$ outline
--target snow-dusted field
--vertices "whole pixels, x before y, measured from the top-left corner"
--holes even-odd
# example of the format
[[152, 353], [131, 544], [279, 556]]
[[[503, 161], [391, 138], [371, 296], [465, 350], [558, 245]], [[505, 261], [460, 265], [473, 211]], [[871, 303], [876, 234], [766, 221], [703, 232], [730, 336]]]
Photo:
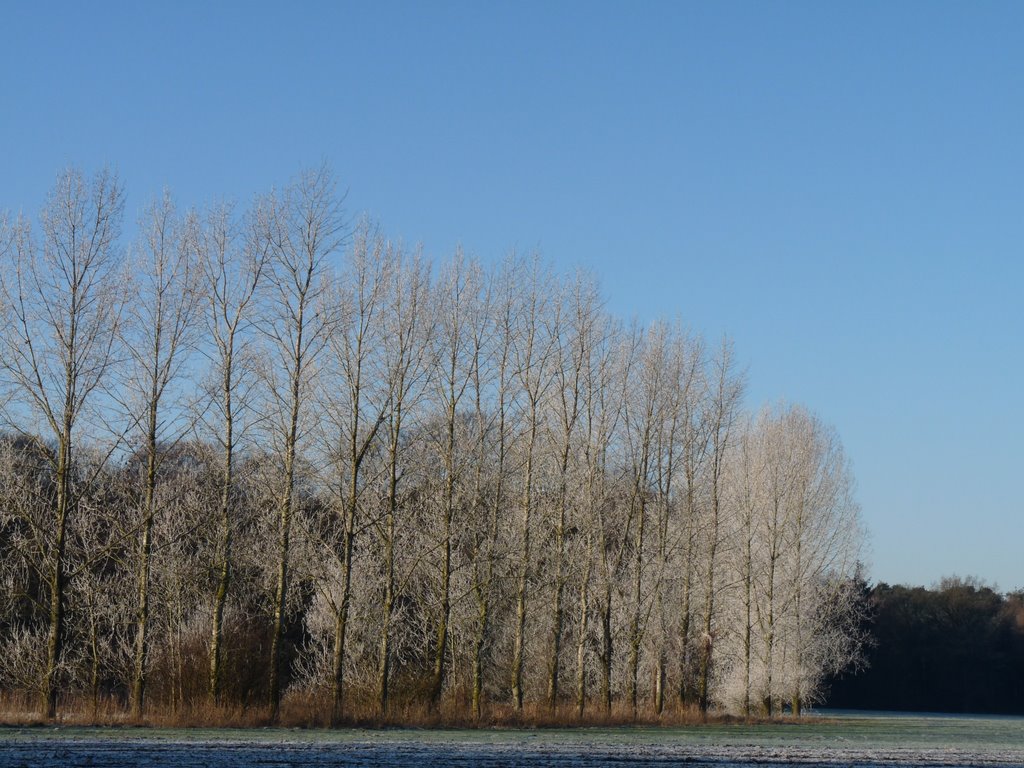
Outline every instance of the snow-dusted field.
[[414, 768], [445, 766], [613, 767], [651, 765], [710, 765], [724, 768], [773, 765], [818, 766], [1024, 766], [1024, 718], [982, 718], [845, 716], [833, 720], [763, 726], [714, 726], [678, 729], [629, 728], [535, 731], [397, 731], [185, 730], [51, 728], [0, 729], [0, 766], [52, 768], [67, 766], [150, 768], [157, 766], [241, 768], [251, 766], [394, 766]]

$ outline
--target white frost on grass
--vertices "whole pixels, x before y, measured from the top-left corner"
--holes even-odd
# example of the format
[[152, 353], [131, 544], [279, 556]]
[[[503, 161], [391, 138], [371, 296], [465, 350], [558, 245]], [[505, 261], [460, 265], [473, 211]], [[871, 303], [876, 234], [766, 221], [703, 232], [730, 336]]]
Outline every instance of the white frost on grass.
[[1024, 720], [1002, 718], [848, 717], [795, 724], [704, 726], [688, 728], [613, 728], [530, 731], [516, 730], [336, 730], [306, 731], [275, 729], [243, 730], [193, 730], [56, 728], [0, 729], [0, 768], [106, 766], [113, 768], [205, 767], [394, 766], [401, 768], [429, 768], [444, 766], [518, 766], [524, 768], [624, 768], [647, 765], [703, 765], [721, 768], [750, 768], [754, 766], [820, 766], [832, 768], [1024, 766]]
[[484, 744], [464, 742], [426, 743], [416, 741], [282, 742], [157, 740], [134, 737], [122, 740], [30, 738], [0, 739], [0, 767], [33, 766], [48, 768], [104, 765], [110, 768], [157, 768], [161, 766], [240, 768], [244, 766], [395, 766], [399, 768], [428, 768], [434, 766], [510, 766], [564, 768], [603, 768], [650, 765], [703, 765], [734, 768], [771, 765], [802, 766], [862, 766], [866, 768], [885, 766], [1024, 766], [1024, 753], [1020, 750], [832, 748], [644, 744], [624, 745], [537, 742]]

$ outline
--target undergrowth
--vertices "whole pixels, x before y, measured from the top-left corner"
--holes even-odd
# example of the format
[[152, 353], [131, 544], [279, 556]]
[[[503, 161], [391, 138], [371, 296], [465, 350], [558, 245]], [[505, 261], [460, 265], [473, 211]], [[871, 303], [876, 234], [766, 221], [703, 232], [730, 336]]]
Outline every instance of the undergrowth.
[[581, 717], [573, 705], [565, 705], [553, 710], [545, 704], [525, 704], [521, 712], [508, 705], [488, 705], [478, 718], [466, 707], [450, 701], [435, 709], [424, 703], [400, 703], [383, 713], [375, 706], [354, 704], [332, 717], [331, 707], [318, 697], [293, 695], [283, 701], [278, 717], [274, 718], [269, 707], [216, 704], [204, 701], [166, 706], [149, 706], [141, 719], [132, 717], [125, 702], [114, 697], [96, 702], [82, 698], [62, 699], [55, 720], [42, 719], [33, 700], [14, 696], [0, 696], [0, 726], [125, 726], [171, 728], [262, 728], [269, 727], [306, 728], [355, 727], [373, 729], [393, 728], [460, 729], [516, 728], [531, 729], [551, 728], [645, 726], [673, 727], [712, 724], [777, 722], [794, 721], [787, 717], [762, 718], [737, 716], [721, 712], [702, 713], [695, 707], [672, 706], [659, 714], [652, 708], [633, 712], [629, 706], [614, 706], [610, 711], [598, 706], [587, 708]]

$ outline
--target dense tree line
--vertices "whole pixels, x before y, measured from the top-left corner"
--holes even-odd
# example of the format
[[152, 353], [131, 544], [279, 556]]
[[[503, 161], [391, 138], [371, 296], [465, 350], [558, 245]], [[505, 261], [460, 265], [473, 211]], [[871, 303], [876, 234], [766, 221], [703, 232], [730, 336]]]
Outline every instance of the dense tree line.
[[819, 699], [824, 678], [860, 658], [860, 595], [852, 579], [862, 539], [849, 468], [836, 434], [803, 407], [779, 405], [751, 415], [742, 410], [743, 381], [727, 342], [713, 346], [676, 323], [626, 324], [609, 314], [590, 275], [557, 276], [538, 257], [513, 255], [491, 268], [459, 253], [437, 264], [389, 239], [372, 222], [348, 222], [331, 173], [321, 167], [240, 210], [228, 204], [180, 213], [168, 195], [144, 211], [134, 243], [122, 244], [123, 189], [108, 172], [87, 180], [74, 169], [61, 175], [37, 220], [7, 216], [0, 226], [0, 369], [5, 427], [0, 446], [0, 685], [11, 699], [34, 698], [47, 718], [64, 706], [118, 702], [136, 715], [213, 704], [280, 709], [303, 701], [331, 721], [370, 711], [393, 717], [411, 702], [479, 717], [498, 707], [576, 714], [722, 708], [769, 715]]
[[975, 579], [944, 579], [935, 589], [883, 584], [864, 589], [869, 609], [863, 624], [874, 639], [867, 651], [867, 669], [859, 675], [840, 675], [831, 684], [828, 706], [851, 708], [968, 713], [1024, 714], [1024, 593], [1000, 594]]

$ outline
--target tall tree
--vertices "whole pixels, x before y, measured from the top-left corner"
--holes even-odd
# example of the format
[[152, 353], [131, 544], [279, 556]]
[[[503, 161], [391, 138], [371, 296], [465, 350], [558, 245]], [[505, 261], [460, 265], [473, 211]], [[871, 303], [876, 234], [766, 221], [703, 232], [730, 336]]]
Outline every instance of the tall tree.
[[[583, 564], [579, 587], [577, 610], [575, 704], [577, 717], [582, 718], [588, 698], [587, 669], [591, 606], [591, 579], [596, 565], [605, 563], [607, 556], [603, 511], [609, 502], [607, 469], [609, 449], [619, 413], [618, 388], [615, 383], [618, 326], [607, 315], [599, 314], [594, 320], [590, 343], [585, 346], [581, 374], [582, 405], [579, 417], [581, 438], [580, 473], [582, 477], [577, 524], [581, 532], [581, 557]], [[609, 662], [602, 665], [602, 698], [609, 710], [611, 703], [611, 640], [609, 635], [603, 637], [602, 656]], [[608, 590], [606, 598], [610, 618], [611, 594]]]
[[4, 223], [0, 237], [4, 265], [0, 273], [0, 299], [5, 317], [0, 330], [0, 365], [13, 396], [9, 411], [17, 423], [47, 432], [56, 449], [49, 454], [56, 485], [47, 540], [46, 586], [48, 605], [48, 625], [45, 666], [39, 688], [41, 714], [48, 719], [55, 717], [59, 688], [58, 671], [63, 659], [68, 568], [66, 553], [68, 528], [84, 488], [75, 479], [75, 466], [82, 430], [118, 358], [115, 349], [123, 302], [121, 261], [117, 246], [123, 208], [123, 193], [117, 178], [105, 170], [87, 181], [79, 171], [70, 169], [60, 175], [40, 215], [41, 238], [37, 240], [26, 218]]
[[649, 609], [644, 587], [648, 560], [647, 544], [651, 502], [654, 479], [656, 435], [661, 426], [666, 387], [666, 353], [667, 327], [658, 323], [645, 333], [639, 329], [634, 330], [634, 340], [638, 363], [631, 391], [625, 402], [624, 416], [625, 458], [628, 468], [630, 489], [628, 507], [627, 530], [632, 537], [631, 546], [632, 561], [630, 591], [630, 611], [628, 637], [628, 700], [633, 713], [637, 714], [640, 658]]
[[127, 407], [138, 438], [139, 496], [139, 540], [136, 556], [137, 611], [135, 625], [134, 670], [131, 695], [132, 716], [141, 718], [145, 701], [150, 605], [150, 574], [152, 565], [154, 520], [157, 514], [157, 493], [163, 452], [172, 448], [189, 428], [187, 413], [190, 394], [175, 390], [175, 386], [187, 372], [188, 357], [196, 339], [194, 318], [199, 298], [195, 224], [178, 216], [168, 193], [151, 205], [140, 223], [142, 238], [135, 250], [131, 282], [134, 296], [122, 327], [129, 362]]
[[552, 361], [554, 341], [550, 325], [552, 300], [549, 275], [538, 259], [534, 259], [520, 266], [520, 289], [516, 311], [517, 330], [512, 349], [520, 400], [519, 405], [523, 413], [522, 433], [519, 438], [522, 461], [520, 496], [520, 523], [517, 561], [516, 618], [513, 630], [513, 650], [511, 691], [514, 708], [521, 712], [523, 704], [523, 675], [532, 550], [531, 545], [534, 509], [536, 504], [535, 493], [539, 460], [538, 447], [545, 398], [552, 381]]
[[282, 646], [288, 594], [292, 520], [295, 509], [295, 491], [298, 451], [306, 436], [305, 420], [317, 359], [326, 343], [333, 317], [322, 302], [328, 261], [345, 239], [346, 225], [343, 213], [343, 198], [338, 194], [336, 181], [327, 166], [302, 173], [281, 195], [270, 195], [259, 210], [262, 232], [269, 245], [270, 263], [269, 279], [271, 315], [265, 326], [273, 366], [269, 373], [276, 448], [279, 453], [281, 474], [277, 512], [277, 554], [268, 686], [272, 716], [276, 719], [280, 709], [283, 654]]
[[[391, 394], [385, 371], [384, 350], [387, 339], [385, 320], [396, 261], [393, 248], [373, 225], [364, 221], [358, 227], [331, 300], [337, 307], [339, 321], [328, 336], [327, 373], [321, 380], [320, 399], [324, 437], [332, 477], [326, 484], [332, 491], [334, 506], [339, 510], [340, 542], [329, 550], [340, 572], [341, 583], [336, 595], [328, 588], [324, 595], [334, 611], [333, 682], [334, 707], [339, 714], [343, 703], [344, 675], [355, 536], [367, 485], [365, 471], [369, 456], [386, 418]], [[382, 711], [387, 710], [389, 670], [385, 664], [379, 676], [378, 703]], [[393, 591], [386, 590], [385, 613], [393, 608]], [[390, 650], [383, 648], [383, 656], [390, 659]], [[387, 645], [389, 635], [381, 641]]]
[[378, 669], [378, 699], [382, 710], [386, 709], [389, 695], [391, 654], [391, 626], [396, 596], [396, 577], [395, 573], [397, 522], [401, 507], [400, 487], [403, 463], [403, 436], [409, 419], [423, 394], [425, 378], [431, 371], [429, 348], [431, 337], [429, 267], [417, 256], [410, 258], [399, 252], [395, 256], [395, 268], [391, 273], [385, 307], [384, 379], [388, 393], [388, 404], [384, 414], [386, 449], [386, 496], [383, 528], [381, 535], [384, 551], [385, 590]]
[[697, 690], [697, 702], [701, 713], [707, 713], [710, 707], [711, 683], [715, 631], [716, 601], [722, 589], [720, 554], [724, 539], [723, 475], [732, 445], [734, 427], [743, 392], [743, 377], [736, 372], [732, 346], [728, 340], [723, 340], [722, 346], [712, 365], [711, 378], [704, 397], [703, 420], [707, 427], [709, 445], [707, 466], [708, 506], [708, 519], [704, 528], [703, 601], [701, 619], [701, 636]]
[[[603, 353], [592, 370], [588, 372], [588, 393], [591, 405], [588, 411], [588, 501], [590, 506], [594, 568], [598, 573], [600, 590], [597, 609], [600, 615], [600, 700], [606, 715], [612, 710], [616, 641], [613, 622], [616, 595], [619, 591], [619, 577], [627, 550], [625, 518], [621, 502], [623, 495], [615, 465], [620, 459], [625, 408], [635, 361], [635, 336], [617, 325], [609, 330]], [[581, 624], [586, 620], [586, 590], [581, 590]]]
[[655, 603], [660, 626], [654, 685], [654, 709], [659, 715], [664, 711], [668, 669], [669, 640], [676, 626], [675, 614], [676, 607], [670, 599], [673, 572], [678, 557], [680, 530], [687, 546], [683, 551], [684, 558], [690, 554], [690, 527], [685, 519], [679, 526], [676, 490], [680, 452], [690, 424], [687, 420], [687, 404], [699, 388], [701, 380], [702, 348], [677, 327], [669, 329], [666, 341], [664, 366], [666, 380], [663, 411], [655, 433], [655, 452], [654, 485], [657, 529], [655, 539], [656, 552]]
[[[482, 714], [485, 650], [494, 626], [493, 605], [496, 589], [496, 569], [499, 552], [499, 528], [506, 497], [506, 477], [510, 446], [511, 404], [514, 375], [511, 360], [514, 337], [514, 297], [513, 276], [506, 265], [505, 269], [489, 276], [481, 309], [472, 333], [472, 380], [475, 441], [476, 446], [474, 488], [472, 499], [473, 520], [486, 520], [486, 524], [475, 526], [473, 539], [471, 586], [476, 607], [476, 618], [472, 649], [472, 686], [471, 703], [473, 714], [478, 720]], [[488, 464], [491, 471], [485, 474]]]
[[860, 650], [856, 632], [843, 632], [847, 642], [839, 642], [830, 629], [836, 627], [848, 628], [851, 623], [849, 613], [859, 610], [849, 586], [855, 575], [861, 552], [859, 508], [853, 500], [851, 475], [844, 451], [834, 431], [802, 407], [792, 406], [779, 415], [790, 447], [786, 457], [793, 466], [791, 548], [786, 561], [787, 601], [785, 607], [789, 622], [785, 676], [792, 713], [798, 717], [807, 703], [820, 696], [822, 679], [827, 672], [854, 662]]
[[556, 454], [556, 490], [551, 524], [553, 536], [551, 574], [552, 592], [551, 615], [551, 636], [547, 668], [547, 705], [554, 712], [558, 703], [561, 648], [564, 625], [564, 601], [566, 585], [566, 539], [570, 508], [570, 463], [579, 441], [578, 429], [583, 406], [585, 366], [591, 354], [590, 348], [593, 343], [594, 331], [601, 310], [596, 284], [586, 276], [578, 274], [557, 307], [554, 331], [556, 348], [553, 368], [555, 380], [552, 388], [553, 412], [552, 436]]
[[232, 575], [234, 534], [238, 492], [236, 477], [237, 453], [247, 429], [252, 424], [256, 404], [254, 375], [256, 359], [253, 329], [259, 318], [258, 290], [267, 260], [269, 242], [257, 229], [253, 220], [248, 217], [241, 231], [231, 206], [221, 205], [210, 210], [198, 240], [199, 260], [205, 300], [206, 333], [211, 379], [206, 423], [221, 454], [218, 513], [219, 535], [214, 566], [217, 584], [212, 615], [208, 687], [211, 698], [219, 704], [222, 688], [224, 614]]
[[453, 527], [455, 523], [457, 487], [463, 482], [464, 458], [459, 455], [457, 436], [462, 401], [472, 385], [475, 359], [472, 355], [474, 322], [480, 293], [480, 272], [476, 263], [466, 260], [460, 250], [442, 271], [436, 288], [437, 322], [434, 341], [436, 365], [435, 386], [437, 403], [443, 415], [443, 434], [436, 447], [444, 470], [444, 485], [440, 519], [439, 607], [436, 623], [433, 676], [430, 691], [430, 703], [435, 709], [439, 705], [445, 682], [452, 604], [451, 588], [452, 570]]

